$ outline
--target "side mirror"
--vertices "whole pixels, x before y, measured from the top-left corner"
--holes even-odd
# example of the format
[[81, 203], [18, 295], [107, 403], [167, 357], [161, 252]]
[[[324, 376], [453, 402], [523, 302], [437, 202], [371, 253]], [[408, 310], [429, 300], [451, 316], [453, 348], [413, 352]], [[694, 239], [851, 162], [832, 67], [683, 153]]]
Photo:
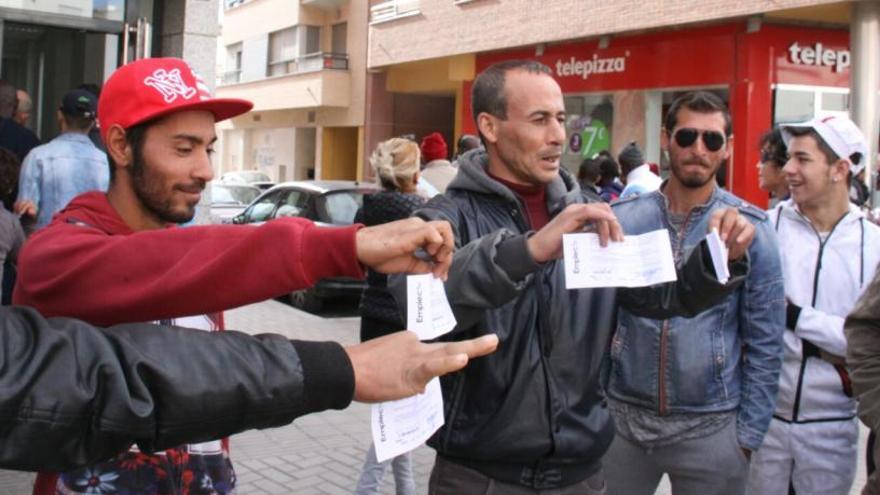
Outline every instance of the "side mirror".
[[232, 222], [234, 224], [242, 224], [246, 223], [246, 218], [244, 214], [244, 212], [233, 217]]

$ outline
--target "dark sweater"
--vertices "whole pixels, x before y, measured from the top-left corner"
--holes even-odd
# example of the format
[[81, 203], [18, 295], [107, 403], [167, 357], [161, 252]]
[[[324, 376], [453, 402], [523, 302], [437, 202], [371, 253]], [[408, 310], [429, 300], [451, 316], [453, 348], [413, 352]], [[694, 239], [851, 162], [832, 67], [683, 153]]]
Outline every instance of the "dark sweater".
[[[367, 287], [364, 291], [360, 308], [362, 318], [361, 333], [361, 341], [367, 340], [401, 330], [405, 327], [393, 296], [387, 291], [387, 275], [368, 269], [367, 278]], [[384, 191], [370, 195], [364, 197], [362, 210], [358, 213], [359, 221], [368, 226], [378, 225], [409, 217], [414, 211], [424, 205], [425, 201], [420, 196], [394, 191]]]

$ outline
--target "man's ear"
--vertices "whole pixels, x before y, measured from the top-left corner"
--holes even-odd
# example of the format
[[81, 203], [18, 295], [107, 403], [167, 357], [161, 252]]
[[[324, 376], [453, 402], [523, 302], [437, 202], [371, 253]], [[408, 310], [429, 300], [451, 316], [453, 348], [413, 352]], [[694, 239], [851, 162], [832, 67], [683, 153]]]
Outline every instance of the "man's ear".
[[131, 147], [126, 139], [126, 131], [121, 127], [117, 125], [112, 125], [107, 133], [106, 150], [118, 168], [127, 167], [131, 164], [133, 153]]
[[728, 161], [733, 153], [734, 147], [734, 136], [730, 135], [727, 139], [724, 158]]
[[670, 137], [669, 133], [664, 126], [661, 130], [660, 142], [661, 150], [668, 151], [669, 147], [669, 143]]
[[850, 165], [848, 161], [844, 159], [838, 159], [835, 163], [831, 165], [831, 177], [833, 181], [838, 182], [844, 182], [849, 187], [848, 177], [849, 178]]
[[487, 142], [493, 144], [497, 142], [497, 130], [498, 122], [496, 117], [485, 112], [481, 112], [477, 117], [477, 126], [479, 131]]

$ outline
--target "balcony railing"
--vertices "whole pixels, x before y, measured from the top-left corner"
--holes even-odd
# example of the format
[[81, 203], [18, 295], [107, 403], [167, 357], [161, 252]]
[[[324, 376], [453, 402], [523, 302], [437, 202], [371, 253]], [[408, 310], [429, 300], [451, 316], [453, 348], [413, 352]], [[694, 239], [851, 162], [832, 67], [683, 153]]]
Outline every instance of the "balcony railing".
[[340, 8], [348, 2], [348, 0], [300, 0], [301, 5], [307, 6], [311, 6], [327, 10]]
[[268, 63], [268, 76], [275, 76], [313, 72], [327, 69], [344, 70], [348, 70], [348, 58], [347, 54], [332, 53], [314, 53], [291, 59], [272, 62]]
[[233, 70], [227, 71], [222, 74], [222, 84], [234, 84], [240, 82], [241, 78], [241, 69], [236, 69], [238, 70]]
[[420, 13], [420, 0], [391, 0], [379, 3], [370, 6], [370, 24], [376, 24], [410, 16], [416, 15]]

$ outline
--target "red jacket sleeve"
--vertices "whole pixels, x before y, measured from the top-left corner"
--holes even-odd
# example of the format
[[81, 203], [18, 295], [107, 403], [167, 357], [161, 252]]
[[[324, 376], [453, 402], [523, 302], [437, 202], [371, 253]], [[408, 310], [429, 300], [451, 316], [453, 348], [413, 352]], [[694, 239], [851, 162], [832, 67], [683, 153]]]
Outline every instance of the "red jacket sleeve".
[[303, 219], [279, 219], [257, 227], [240, 225], [204, 226], [143, 231], [127, 235], [112, 235], [91, 226], [73, 223], [57, 224], [36, 234], [26, 243], [19, 260], [19, 276], [14, 295], [14, 303], [34, 307], [47, 316], [75, 317], [100, 325], [163, 319], [220, 311], [260, 301], [312, 285], [322, 278], [336, 276], [364, 277], [356, 257], [355, 234], [359, 226], [336, 228], [318, 227]]

